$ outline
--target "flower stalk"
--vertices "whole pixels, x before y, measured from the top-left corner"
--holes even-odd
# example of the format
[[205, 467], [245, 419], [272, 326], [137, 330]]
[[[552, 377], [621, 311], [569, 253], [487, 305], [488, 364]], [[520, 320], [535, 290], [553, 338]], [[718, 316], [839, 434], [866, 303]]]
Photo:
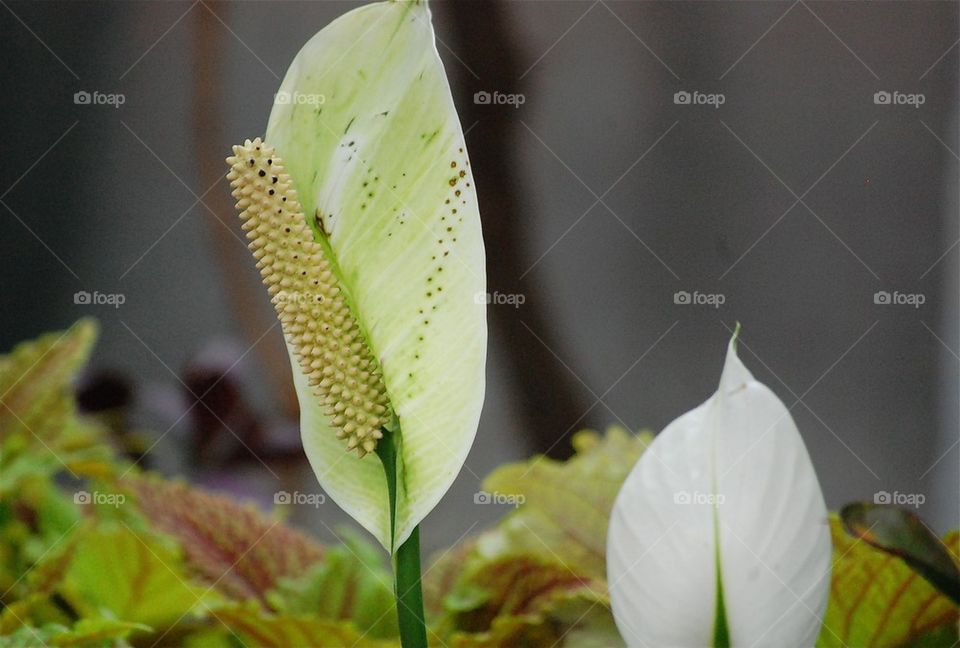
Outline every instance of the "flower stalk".
[[[406, 541], [393, 549], [392, 562], [394, 574], [394, 586], [401, 643], [404, 648], [427, 648], [427, 643], [424, 616], [421, 576], [419, 537], [419, 526], [417, 526]], [[383, 439], [377, 444], [376, 452], [383, 464], [386, 477], [391, 509], [391, 528], [395, 522], [396, 493], [397, 485], [397, 435], [384, 429]]]

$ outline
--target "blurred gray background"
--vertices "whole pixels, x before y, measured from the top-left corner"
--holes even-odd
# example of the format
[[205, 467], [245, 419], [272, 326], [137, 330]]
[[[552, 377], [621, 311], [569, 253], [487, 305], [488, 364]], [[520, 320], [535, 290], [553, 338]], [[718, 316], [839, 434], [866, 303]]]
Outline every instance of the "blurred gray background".
[[[432, 2], [440, 54], [450, 76], [479, 186], [492, 292], [523, 297], [522, 305], [491, 305], [488, 395], [477, 440], [459, 481], [425, 525], [428, 550], [447, 545], [510, 509], [472, 504], [481, 479], [498, 463], [540, 453], [565, 457], [573, 431], [615, 425], [657, 431], [715, 390], [729, 333], [738, 320], [743, 326], [741, 355], [751, 370], [792, 408], [831, 507], [884, 492], [923, 495], [919, 513], [940, 531], [960, 524], [958, 252], [958, 4], [954, 2], [486, 2]], [[243, 242], [223, 175], [229, 145], [263, 133], [279, 78], [304, 42], [354, 2], [29, 2], [1, 0], [4, 154], [0, 163], [1, 348], [88, 315], [99, 318], [103, 333], [84, 387], [90, 408], [123, 406], [144, 465], [271, 503], [275, 490], [314, 492], [317, 487], [297, 447], [296, 413], [280, 331]], [[329, 502], [319, 509], [293, 507], [294, 520], [329, 538], [345, 517]], [[123, 305], [75, 304], [76, 291], [123, 295]], [[475, 104], [477, 92], [520, 95], [510, 104]], [[920, 305], [875, 303], [878, 290]], [[91, 93], [91, 104], [74, 103], [80, 91]]]

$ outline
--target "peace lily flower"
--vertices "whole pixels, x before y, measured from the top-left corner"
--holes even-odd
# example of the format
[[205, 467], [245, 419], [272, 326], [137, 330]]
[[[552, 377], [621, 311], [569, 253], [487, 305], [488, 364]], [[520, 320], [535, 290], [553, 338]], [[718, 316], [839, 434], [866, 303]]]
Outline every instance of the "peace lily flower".
[[[443, 496], [460, 470], [474, 438], [483, 401], [486, 342], [485, 299], [485, 261], [476, 193], [463, 135], [438, 53], [426, 2], [409, 0], [371, 4], [345, 14], [314, 36], [295, 57], [277, 93], [264, 139], [247, 140], [229, 159], [231, 183], [252, 250], [283, 327], [301, 410], [301, 433], [305, 451], [324, 491], [396, 556], [406, 547], [419, 556], [417, 526]], [[404, 558], [398, 568], [398, 575], [411, 565]]]
[[703, 404], [672, 422], [658, 435], [627, 478], [614, 504], [607, 540], [607, 568], [614, 618], [629, 646], [772, 646], [777, 648], [813, 646], [818, 636], [829, 590], [831, 547], [825, 504], [810, 458], [786, 406], [765, 386], [756, 381], [736, 355], [736, 332], [730, 343], [718, 391]]

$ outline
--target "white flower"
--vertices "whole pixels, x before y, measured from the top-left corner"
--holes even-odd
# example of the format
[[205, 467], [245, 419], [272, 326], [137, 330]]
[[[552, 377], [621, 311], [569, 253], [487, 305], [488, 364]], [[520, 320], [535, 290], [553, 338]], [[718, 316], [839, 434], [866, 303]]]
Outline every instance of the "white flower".
[[628, 476], [614, 504], [607, 540], [607, 570], [613, 611], [617, 626], [629, 646], [663, 647], [734, 646], [811, 647], [820, 631], [830, 585], [831, 544], [825, 503], [806, 448], [786, 406], [765, 386], [756, 381], [736, 355], [736, 334], [729, 347], [718, 391], [700, 406], [676, 419], [657, 437]]
[[[249, 184], [239, 186], [238, 200], [253, 240], [282, 321], [301, 409], [301, 433], [305, 451], [325, 493], [390, 550], [400, 546], [444, 495], [460, 471], [474, 439], [483, 402], [486, 348], [486, 303], [474, 299], [486, 286], [485, 259], [476, 189], [463, 134], [436, 45], [428, 3], [411, 1], [367, 4], [340, 17], [308, 41], [291, 64], [276, 95], [264, 140], [239, 148], [232, 161], [235, 180], [246, 173]], [[397, 449], [396, 515], [392, 521], [388, 488], [381, 460], [371, 455], [383, 427], [391, 432]], [[269, 171], [280, 157], [284, 173]]]

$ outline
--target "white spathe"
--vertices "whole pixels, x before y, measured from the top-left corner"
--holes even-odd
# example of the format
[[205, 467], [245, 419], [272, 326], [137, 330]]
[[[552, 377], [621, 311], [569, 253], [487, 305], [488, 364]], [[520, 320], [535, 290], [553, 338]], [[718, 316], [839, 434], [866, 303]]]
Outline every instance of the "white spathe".
[[266, 142], [275, 147], [294, 183], [307, 220], [329, 247], [335, 270], [369, 346], [382, 368], [384, 383], [399, 423], [401, 438], [396, 527], [392, 535], [387, 488], [382, 464], [374, 454], [361, 458], [346, 450], [295, 361], [291, 363], [301, 408], [301, 434], [305, 451], [324, 491], [388, 549], [401, 544], [444, 495], [459, 472], [475, 436], [483, 400], [486, 347], [485, 258], [475, 184], [462, 131], [444, 70], [436, 49], [430, 12], [425, 0], [372, 3], [344, 14], [313, 37], [295, 57], [278, 90], [267, 128]]
[[675, 420], [658, 435], [626, 479], [614, 505], [607, 537], [607, 570], [613, 612], [618, 629], [629, 646], [693, 648], [714, 645], [718, 624], [718, 592], [721, 586], [730, 645], [811, 648], [818, 637], [830, 587], [831, 545], [826, 507], [809, 455], [789, 411], [770, 389], [755, 380], [736, 354], [736, 334], [730, 343], [718, 391], [703, 404]]

